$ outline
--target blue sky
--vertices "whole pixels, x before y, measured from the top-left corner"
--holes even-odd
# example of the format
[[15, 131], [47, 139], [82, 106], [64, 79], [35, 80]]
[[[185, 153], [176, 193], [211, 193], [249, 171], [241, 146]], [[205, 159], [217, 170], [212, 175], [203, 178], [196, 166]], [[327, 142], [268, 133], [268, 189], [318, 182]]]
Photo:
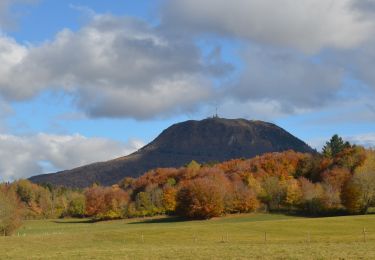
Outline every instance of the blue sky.
[[375, 40], [375, 3], [370, 0], [302, 0], [297, 3], [291, 0], [236, 0], [230, 2], [222, 0], [167, 0], [153, 1], [111, 0], [107, 1], [95, 0], [64, 1], [42, 0], [4, 0], [0, 7], [0, 179], [9, 180], [46, 172], [74, 167], [91, 162], [106, 160], [130, 153], [150, 141], [171, 124], [190, 119], [201, 119], [214, 115], [216, 106], [221, 117], [256, 119], [274, 122], [318, 149], [331, 136], [336, 133], [353, 142], [369, 146], [375, 145], [375, 77], [372, 70], [375, 64], [375, 54], [372, 47]]

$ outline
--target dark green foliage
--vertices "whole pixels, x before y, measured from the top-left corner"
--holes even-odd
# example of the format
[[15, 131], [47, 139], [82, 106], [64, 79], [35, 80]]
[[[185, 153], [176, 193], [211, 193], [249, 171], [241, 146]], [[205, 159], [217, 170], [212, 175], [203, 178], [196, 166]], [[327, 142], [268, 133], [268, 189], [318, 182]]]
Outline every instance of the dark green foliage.
[[332, 158], [336, 156], [345, 149], [348, 148], [352, 147], [351, 146], [349, 142], [344, 142], [344, 140], [336, 134], [329, 140], [331, 141], [326, 142], [325, 146], [323, 148], [322, 152], [325, 157], [327, 157]]

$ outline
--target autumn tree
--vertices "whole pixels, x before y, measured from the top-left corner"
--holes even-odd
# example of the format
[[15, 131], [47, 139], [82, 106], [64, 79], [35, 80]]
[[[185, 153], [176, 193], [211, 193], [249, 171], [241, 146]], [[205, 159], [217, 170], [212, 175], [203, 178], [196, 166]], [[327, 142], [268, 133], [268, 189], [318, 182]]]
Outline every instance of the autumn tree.
[[342, 195], [344, 203], [349, 212], [356, 213], [362, 213], [366, 214], [369, 207], [375, 205], [375, 151], [371, 150], [367, 152], [366, 160], [363, 165], [357, 168], [354, 175], [345, 187]]
[[104, 211], [104, 188], [94, 185], [94, 186], [86, 190], [84, 194], [85, 196], [86, 214], [89, 216], [96, 216], [100, 214], [100, 213]]
[[99, 219], [114, 219], [121, 218], [124, 210], [129, 200], [128, 194], [117, 185], [110, 187], [106, 187], [94, 186], [85, 191], [86, 215]]
[[294, 208], [292, 207], [297, 207], [300, 205], [302, 198], [302, 191], [301, 187], [299, 183], [296, 179], [292, 179], [286, 182], [286, 194], [284, 204], [290, 209]]
[[244, 183], [240, 182], [236, 182], [235, 184], [234, 182], [232, 189], [230, 190], [230, 194], [228, 194], [229, 200], [229, 209], [230, 213], [243, 213], [252, 212], [259, 208], [260, 204], [260, 203], [254, 191], [250, 190]]
[[163, 190], [157, 185], [151, 185], [147, 187], [145, 191], [149, 193], [153, 212], [150, 213], [153, 215], [164, 213], [163, 202]]
[[335, 166], [340, 168], [344, 168], [348, 170], [352, 173], [354, 173], [355, 169], [363, 164], [366, 159], [367, 154], [366, 150], [362, 147], [358, 146], [351, 146], [344, 149], [339, 153], [335, 157], [333, 162]]
[[323, 205], [322, 204], [322, 199], [324, 192], [323, 187], [318, 183], [313, 183], [309, 180], [304, 178], [300, 178], [299, 180], [302, 194], [300, 206], [303, 212], [310, 214], [316, 215], [322, 212]]
[[20, 180], [13, 183], [11, 187], [16, 193], [20, 201], [25, 207], [25, 218], [48, 218], [59, 217], [63, 210], [56, 211], [56, 208], [60, 207], [57, 202], [57, 198], [53, 196], [49, 188], [44, 187], [33, 183], [27, 180]]
[[252, 173], [250, 173], [245, 179], [245, 183], [248, 187], [251, 190], [258, 196], [264, 192], [264, 191], [261, 184], [259, 180], [254, 177]]
[[3, 235], [7, 236], [12, 234], [22, 223], [21, 208], [19, 201], [15, 193], [10, 190], [4, 186], [0, 186], [0, 236]]
[[278, 177], [272, 176], [266, 176], [263, 180], [261, 186], [262, 184], [262, 189], [263, 193], [261, 195], [262, 202], [266, 204], [268, 209], [271, 210], [279, 209], [281, 204], [284, 200], [286, 195], [286, 188], [281, 182]]
[[171, 214], [172, 213], [175, 211], [177, 202], [176, 203], [177, 190], [176, 188], [169, 186], [168, 186], [163, 189], [163, 196], [162, 200], [163, 206], [167, 213]]
[[153, 205], [151, 199], [150, 193], [146, 192], [140, 192], [136, 194], [135, 204], [136, 210], [141, 214], [139, 215], [145, 216], [152, 215], [153, 209]]
[[201, 169], [201, 165], [195, 161], [194, 160], [187, 164], [184, 170], [184, 178], [188, 179], [192, 179], [196, 177], [197, 176], [200, 169]]
[[214, 179], [206, 177], [202, 178], [195, 179], [186, 183], [179, 191], [177, 195], [177, 206], [176, 211], [179, 215], [191, 218], [206, 219], [219, 216], [224, 213], [225, 184], [220, 183], [219, 179]]
[[341, 196], [344, 186], [348, 181], [351, 177], [350, 171], [346, 168], [340, 168], [336, 167], [325, 171], [322, 175], [322, 186], [324, 190], [323, 201], [324, 207], [329, 210], [342, 208]]
[[36, 194], [35, 193], [38, 188], [36, 185], [26, 180], [20, 180], [15, 183], [14, 184], [16, 188], [16, 192], [20, 200], [25, 203], [29, 205], [33, 204], [32, 203], [35, 199]]
[[86, 200], [84, 194], [78, 193], [79, 192], [75, 192], [71, 194], [70, 193], [68, 200], [69, 201], [66, 209], [63, 213], [63, 216], [66, 217], [84, 217], [86, 213]]
[[104, 198], [104, 212], [98, 216], [102, 219], [117, 219], [122, 217], [124, 208], [128, 204], [129, 200], [129, 198], [128, 194], [117, 185], [115, 185], [109, 188], [106, 188]]

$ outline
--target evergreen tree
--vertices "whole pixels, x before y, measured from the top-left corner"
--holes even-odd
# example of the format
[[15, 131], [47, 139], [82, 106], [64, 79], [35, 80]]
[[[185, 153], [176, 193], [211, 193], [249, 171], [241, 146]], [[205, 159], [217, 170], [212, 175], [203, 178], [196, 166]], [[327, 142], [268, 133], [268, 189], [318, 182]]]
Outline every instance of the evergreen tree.
[[344, 142], [344, 140], [336, 134], [329, 140], [331, 141], [326, 142], [326, 144], [323, 148], [322, 152], [325, 157], [329, 157], [332, 158], [334, 157], [342, 151], [347, 148], [350, 148], [351, 146], [349, 142]]

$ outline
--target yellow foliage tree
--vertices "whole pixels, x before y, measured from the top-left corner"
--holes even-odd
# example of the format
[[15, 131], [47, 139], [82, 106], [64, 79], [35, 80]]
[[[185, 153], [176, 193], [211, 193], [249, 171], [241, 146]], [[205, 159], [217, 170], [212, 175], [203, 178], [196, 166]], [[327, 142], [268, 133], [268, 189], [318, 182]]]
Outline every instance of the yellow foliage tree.
[[301, 187], [296, 179], [290, 179], [286, 184], [286, 193], [285, 204], [290, 207], [298, 205], [301, 201], [302, 197], [302, 192]]
[[176, 197], [177, 191], [175, 188], [171, 187], [165, 187], [163, 191], [163, 196], [162, 200], [163, 206], [167, 213], [168, 212], [174, 212], [176, 208]]
[[363, 165], [357, 168], [352, 178], [346, 185], [342, 194], [345, 207], [352, 213], [362, 213], [366, 214], [369, 207], [375, 205], [375, 150], [368, 150], [366, 153], [366, 159], [363, 164]]

